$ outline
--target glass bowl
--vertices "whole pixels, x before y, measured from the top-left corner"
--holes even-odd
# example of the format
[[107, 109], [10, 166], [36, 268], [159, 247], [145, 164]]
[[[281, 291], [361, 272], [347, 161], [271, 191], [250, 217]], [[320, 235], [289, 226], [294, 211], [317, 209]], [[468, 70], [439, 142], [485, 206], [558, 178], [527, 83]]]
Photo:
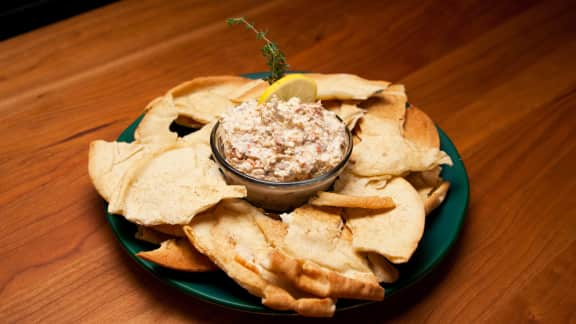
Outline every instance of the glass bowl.
[[228, 163], [222, 153], [223, 149], [219, 134], [219, 128], [220, 122], [217, 122], [212, 130], [210, 138], [210, 143], [214, 160], [218, 165], [227, 183], [231, 185], [244, 185], [247, 189], [247, 200], [256, 206], [269, 211], [278, 212], [288, 211], [297, 207], [303, 204], [318, 191], [327, 191], [348, 163], [353, 147], [353, 138], [349, 129], [345, 125], [346, 133], [346, 144], [344, 158], [334, 168], [322, 174], [310, 179], [288, 182], [278, 182], [259, 179], [243, 173]]

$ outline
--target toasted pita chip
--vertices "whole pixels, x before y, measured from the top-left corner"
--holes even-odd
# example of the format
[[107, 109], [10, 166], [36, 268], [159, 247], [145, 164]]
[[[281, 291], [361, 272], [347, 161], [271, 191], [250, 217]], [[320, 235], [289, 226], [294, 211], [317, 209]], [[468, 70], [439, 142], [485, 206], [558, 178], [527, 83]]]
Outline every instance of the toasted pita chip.
[[421, 131], [412, 129], [419, 124], [429, 125], [425, 115], [411, 113], [411, 121], [409, 125], [410, 134], [420, 142], [418, 143], [409, 140], [403, 135], [406, 98], [404, 90], [397, 85], [398, 89], [389, 89], [378, 95], [378, 102], [368, 107], [366, 115], [362, 119], [357, 134], [362, 140], [353, 148], [351, 170], [354, 174], [365, 177], [370, 176], [387, 175], [402, 176], [411, 171], [424, 171], [432, 169], [442, 164], [452, 165], [452, 161], [448, 155], [437, 147], [419, 145], [424, 136], [428, 136], [431, 130]]
[[369, 281], [356, 280], [324, 267], [320, 266], [316, 263], [297, 258], [292, 257], [280, 251], [276, 250], [271, 255], [271, 266], [276, 272], [281, 274], [288, 279], [293, 281], [298, 287], [304, 290], [320, 296], [338, 296], [344, 298], [368, 300], [381, 301], [384, 297], [384, 289], [378, 285], [378, 278]]
[[162, 242], [160, 248], [150, 251], [143, 251], [136, 254], [139, 257], [148, 261], [167, 268], [175, 270], [191, 272], [200, 272], [215, 271], [219, 269], [205, 256], [197, 251], [186, 238], [182, 238], [180, 239], [172, 239]]
[[175, 98], [182, 98], [194, 93], [201, 92], [210, 92], [229, 99], [234, 98], [239, 90], [241, 90], [245, 86], [253, 82], [253, 80], [239, 76], [222, 75], [220, 76], [210, 76], [198, 77], [192, 80], [182, 83], [171, 89], [167, 92]]
[[360, 135], [361, 141], [354, 148], [351, 158], [352, 162], [350, 169], [355, 174], [362, 176], [395, 175], [403, 175], [411, 171], [424, 171], [432, 169], [441, 164], [452, 164], [450, 157], [445, 153], [437, 148], [426, 147], [420, 146], [408, 140], [402, 135], [401, 130], [397, 121], [392, 121], [371, 115], [370, 109], [360, 124], [361, 133]]
[[405, 179], [398, 177], [391, 180], [381, 191], [381, 196], [392, 197], [397, 207], [391, 210], [345, 209], [345, 215], [353, 236], [353, 246], [357, 251], [374, 252], [384, 256], [393, 263], [403, 263], [408, 261], [417, 247], [423, 233], [425, 221], [425, 215], [424, 204], [417, 191]]
[[355, 105], [349, 104], [344, 103], [340, 108], [340, 117], [344, 122], [350, 130], [354, 130], [356, 126], [365, 113], [365, 110]]
[[388, 175], [401, 176], [413, 171], [423, 171], [430, 170], [442, 164], [453, 165], [450, 157], [444, 152], [437, 149], [420, 147], [409, 141], [394, 131], [390, 128], [387, 129], [391, 130], [387, 134], [363, 136], [360, 142], [355, 146], [351, 156], [352, 163], [350, 169], [354, 174], [367, 177], [372, 176]]
[[339, 118], [345, 123], [350, 130], [354, 130], [358, 122], [363, 116], [365, 114], [365, 110], [359, 107], [354, 104], [337, 102], [338, 101], [328, 101], [325, 103], [324, 101], [322, 104], [325, 108], [336, 113]]
[[406, 114], [404, 126], [404, 134], [405, 138], [419, 146], [440, 149], [440, 141], [437, 129], [431, 118], [421, 110], [413, 106], [406, 110]]
[[348, 166], [340, 175], [334, 185], [334, 192], [346, 195], [357, 196], [376, 196], [381, 194], [381, 191], [392, 177], [387, 175], [383, 176], [363, 177], [357, 176], [352, 173]]
[[[361, 137], [368, 135], [382, 135], [380, 128], [384, 126], [391, 129], [396, 133], [402, 134], [406, 111], [407, 96], [402, 85], [392, 85], [392, 86], [360, 105], [366, 109], [366, 114], [359, 126], [357, 135]], [[383, 132], [388, 134], [388, 131]]]
[[[441, 167], [437, 167], [428, 171], [411, 173], [406, 178], [415, 188], [419, 193], [425, 204], [425, 210], [427, 215], [440, 205], [444, 200], [450, 185], [450, 183], [442, 180], [440, 176]], [[421, 147], [439, 149], [440, 145], [440, 141], [437, 129], [431, 118], [425, 113], [412, 105], [406, 112], [406, 118], [404, 126], [404, 136], [409, 140]]]
[[91, 142], [89, 153], [89, 174], [92, 181], [99, 194], [106, 200], [110, 201], [113, 193], [119, 185], [121, 179], [128, 169], [144, 158], [152, 155], [166, 147], [174, 144], [177, 140], [177, 134], [169, 130], [170, 125], [177, 115], [176, 111], [163, 96], [154, 100], [148, 107], [146, 113], [135, 132], [135, 142], [131, 143], [115, 142], [109, 142], [98, 140]]
[[268, 87], [268, 82], [262, 79], [255, 79], [257, 80], [252, 80], [248, 83], [237, 89], [227, 97], [233, 101], [233, 102], [238, 103], [238, 98], [239, 98], [243, 96], [247, 93], [251, 92], [255, 89], [264, 89]]
[[367, 257], [369, 264], [370, 268], [374, 274], [378, 277], [379, 281], [385, 283], [392, 283], [397, 281], [399, 277], [399, 271], [388, 261], [382, 256], [378, 254], [369, 252], [367, 253], [362, 253]]
[[269, 85], [266, 81], [262, 80], [254, 80], [252, 83], [244, 87], [244, 91], [239, 94], [234, 98], [232, 100], [233, 102], [238, 103], [244, 102], [250, 100], [257, 100], [263, 93]]
[[368, 270], [366, 262], [356, 253], [352, 249], [350, 245], [352, 238], [351, 233], [345, 228], [340, 214], [341, 208], [322, 208], [305, 205], [296, 209], [291, 213], [281, 215], [283, 223], [287, 224], [287, 231], [281, 248], [285, 251], [334, 270], [351, 272], [351, 277], [355, 277], [353, 272], [358, 272], [357, 279], [373, 278]]
[[236, 97], [243, 88], [254, 81], [246, 78], [235, 76], [210, 76], [208, 77], [199, 77], [187, 82], [183, 83], [168, 91], [167, 96], [171, 98], [179, 114], [178, 118], [176, 122], [181, 125], [194, 128], [208, 123], [216, 119], [220, 114], [234, 105], [231, 99]]
[[138, 225], [137, 227], [137, 231], [135, 234], [135, 238], [141, 241], [144, 241], [150, 243], [159, 245], [163, 242], [173, 238], [175, 238], [171, 235], [169, 235], [153, 229], [152, 228]]
[[449, 182], [443, 180], [440, 175], [441, 167], [436, 168], [425, 172], [417, 172], [411, 173], [405, 178], [418, 192], [424, 202], [427, 216], [429, 214], [442, 203], [445, 198], [450, 186]]
[[270, 262], [269, 253], [273, 250], [254, 220], [255, 215], [262, 215], [261, 211], [242, 200], [228, 200], [221, 203], [213, 209], [195, 217], [190, 225], [183, 227], [187, 237], [198, 250], [206, 255], [235, 281], [253, 295], [260, 297], [264, 305], [277, 310], [293, 310], [303, 315], [327, 317], [333, 315], [335, 308], [334, 301], [330, 298], [317, 298], [300, 292], [273, 273], [265, 269], [265, 265]]
[[183, 146], [192, 145], [202, 145], [209, 149], [210, 145], [210, 136], [213, 128], [216, 122], [212, 122], [205, 125], [196, 131], [178, 139], [178, 143]]
[[137, 165], [127, 171], [110, 201], [108, 208], [110, 213], [120, 214], [130, 221], [143, 225], [174, 224], [187, 225], [195, 215], [213, 206], [223, 199], [230, 198], [240, 198], [246, 196], [246, 188], [242, 186], [231, 186], [227, 185], [214, 162], [210, 160], [211, 150], [202, 144], [183, 146], [175, 146], [167, 149], [153, 156], [139, 161]]
[[351, 243], [352, 237], [350, 231], [344, 226], [338, 209], [322, 209], [306, 205], [281, 216], [285, 225], [281, 226], [264, 215], [257, 216], [256, 220], [266, 237], [276, 248], [271, 257], [270, 270], [285, 278], [303, 290], [316, 295], [358, 299], [381, 300], [384, 296], [384, 290], [378, 283], [378, 279], [372, 272], [366, 260], [352, 249]]
[[350, 74], [321, 74], [312, 73], [305, 75], [315, 80], [317, 84], [317, 98], [321, 100], [333, 100], [331, 99], [348, 100], [352, 99], [359, 100], [364, 100], [387, 88], [390, 83], [385, 81], [372, 81]]
[[142, 147], [132, 145], [128, 143], [108, 142], [101, 140], [97, 140], [90, 143], [88, 169], [89, 175], [96, 190], [106, 201], [109, 201], [113, 191], [118, 185], [122, 176], [128, 167], [128, 161], [136, 155], [142, 155]]
[[133, 143], [115, 142], [108, 142], [101, 140], [97, 140], [90, 143], [88, 168], [89, 174], [93, 184], [98, 192], [106, 201], [110, 201], [115, 190], [119, 187], [122, 178], [128, 169], [143, 158], [149, 156], [162, 149], [162, 146]]
[[444, 180], [439, 186], [435, 188], [430, 192], [426, 198], [425, 203], [425, 210], [427, 215], [431, 213], [435, 209], [440, 206], [446, 197], [448, 191], [450, 187], [450, 182]]
[[[174, 104], [180, 116], [186, 118], [184, 126], [195, 124], [206, 124], [216, 119], [225, 111], [233, 107], [234, 103], [227, 98], [208, 91], [203, 91], [190, 94], [184, 97], [174, 98]], [[182, 122], [183, 118], [179, 118], [176, 122]]]
[[178, 118], [178, 112], [170, 97], [163, 96], [155, 99], [147, 106], [145, 115], [135, 131], [134, 136], [135, 142], [143, 144], [154, 144], [169, 145], [175, 143], [178, 137], [176, 133], [170, 131], [170, 125]]
[[378, 93], [374, 96], [383, 97], [390, 95], [399, 96], [407, 96], [405, 86], [402, 84], [390, 84], [386, 89], [381, 92]]
[[328, 192], [318, 192], [315, 197], [311, 198], [309, 202], [311, 205], [320, 206], [345, 207], [352, 208], [381, 209], [390, 209], [396, 207], [393, 201], [390, 197], [372, 196], [355, 196], [338, 193]]

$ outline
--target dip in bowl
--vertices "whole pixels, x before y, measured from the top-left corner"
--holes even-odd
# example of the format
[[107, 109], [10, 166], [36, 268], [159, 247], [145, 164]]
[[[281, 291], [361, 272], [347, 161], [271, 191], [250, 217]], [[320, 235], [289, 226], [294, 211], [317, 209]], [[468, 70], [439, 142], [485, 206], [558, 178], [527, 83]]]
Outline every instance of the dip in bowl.
[[303, 103], [296, 97], [283, 101], [273, 96], [268, 102], [258, 105], [254, 100], [245, 102], [226, 112], [215, 125], [212, 131], [210, 141], [214, 158], [228, 183], [246, 186], [248, 193], [247, 199], [255, 205], [271, 211], [285, 211], [300, 206], [318, 191], [323, 191], [328, 189], [347, 164], [352, 150], [352, 135], [344, 123], [333, 113], [323, 108], [319, 102]]

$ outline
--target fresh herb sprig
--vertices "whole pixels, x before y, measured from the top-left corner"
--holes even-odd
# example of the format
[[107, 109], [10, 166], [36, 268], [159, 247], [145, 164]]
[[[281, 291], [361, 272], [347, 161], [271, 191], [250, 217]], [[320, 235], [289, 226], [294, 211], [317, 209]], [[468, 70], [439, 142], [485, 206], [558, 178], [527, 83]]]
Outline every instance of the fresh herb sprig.
[[258, 30], [253, 23], [248, 22], [244, 17], [239, 17], [235, 18], [228, 18], [226, 21], [229, 26], [240, 24], [245, 24], [246, 29], [254, 31], [258, 40], [263, 40], [267, 43], [262, 47], [261, 52], [265, 58], [266, 62], [270, 69], [270, 75], [265, 79], [270, 84], [284, 76], [289, 66], [286, 60], [284, 53], [278, 48], [277, 44], [273, 42], [266, 37], [267, 32]]

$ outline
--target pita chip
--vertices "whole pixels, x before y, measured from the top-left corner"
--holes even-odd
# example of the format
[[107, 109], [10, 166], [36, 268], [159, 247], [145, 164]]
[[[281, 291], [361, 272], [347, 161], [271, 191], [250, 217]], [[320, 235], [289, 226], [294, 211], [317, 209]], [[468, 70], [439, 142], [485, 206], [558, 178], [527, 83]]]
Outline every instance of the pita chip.
[[379, 284], [378, 278], [374, 275], [369, 267], [367, 260], [355, 252], [351, 245], [352, 239], [351, 233], [343, 224], [339, 209], [329, 208], [321, 208], [305, 205], [288, 214], [281, 215], [285, 227], [274, 230], [277, 225], [265, 216], [257, 217], [257, 221], [263, 232], [276, 248], [271, 256], [270, 270], [285, 278], [301, 289], [315, 295], [371, 300], [381, 300], [384, 296], [384, 290]]
[[323, 106], [327, 109], [334, 112], [347, 126], [350, 130], [354, 130], [354, 129], [359, 121], [364, 115], [366, 110], [358, 107], [357, 105], [344, 102], [343, 103], [332, 101], [327, 101], [328, 106], [323, 102]]
[[176, 133], [170, 131], [170, 125], [178, 118], [178, 112], [169, 97], [163, 96], [155, 99], [147, 106], [145, 115], [135, 131], [134, 136], [136, 143], [147, 144], [169, 145], [175, 143], [178, 137]]
[[389, 197], [375, 196], [359, 196], [347, 195], [339, 193], [329, 192], [318, 192], [315, 197], [312, 197], [309, 202], [311, 205], [318, 206], [344, 207], [353, 208], [380, 209], [390, 209], [395, 207], [393, 200]]
[[263, 304], [273, 309], [280, 310], [293, 310], [302, 315], [320, 317], [328, 317], [333, 315], [335, 308], [333, 298], [318, 298], [300, 291], [273, 273], [267, 270], [265, 266], [270, 262], [270, 254], [272, 247], [254, 220], [255, 215], [260, 215], [261, 211], [244, 201], [240, 200], [228, 200], [221, 203], [213, 209], [195, 217], [190, 225], [183, 227], [187, 237], [198, 250], [207, 256], [231, 278], [250, 293], [261, 298]]
[[335, 99], [344, 100], [364, 100], [387, 88], [390, 83], [385, 81], [371, 81], [352, 74], [324, 74], [311, 73], [306, 75], [306, 76], [315, 80], [317, 84], [317, 98], [321, 100], [331, 100]]
[[124, 175], [133, 165], [144, 158], [153, 154], [162, 149], [162, 146], [133, 143], [115, 142], [109, 142], [101, 140], [97, 140], [90, 143], [88, 170], [91, 180], [97, 191], [106, 201], [110, 201], [114, 192], [119, 186]]
[[413, 106], [406, 110], [406, 114], [404, 126], [404, 134], [405, 138], [419, 146], [440, 149], [440, 141], [438, 131], [432, 119], [424, 112], [416, 107]]
[[217, 119], [219, 115], [228, 109], [234, 106], [232, 99], [238, 96], [239, 91], [250, 85], [254, 81], [247, 78], [236, 76], [208, 76], [206, 77], [199, 77], [183, 83], [168, 91], [167, 97], [171, 98], [179, 115], [177, 123], [187, 127], [198, 128]]
[[160, 247], [154, 250], [138, 252], [136, 255], [145, 260], [170, 269], [189, 272], [201, 272], [214, 271], [218, 269], [208, 258], [197, 251], [186, 238], [182, 238], [178, 239], [170, 239], [162, 242]]
[[[351, 158], [352, 163], [350, 169], [354, 174], [366, 177], [383, 175], [402, 176], [412, 171], [424, 171], [432, 169], [441, 164], [451, 165], [452, 161], [448, 155], [436, 147], [423, 146], [409, 140], [403, 135], [404, 131], [403, 127], [405, 110], [406, 98], [401, 90], [394, 92], [381, 94], [383, 102], [370, 106], [360, 125], [359, 136], [362, 140], [354, 148]], [[411, 131], [412, 135], [421, 131]], [[421, 139], [420, 135], [413, 138]]]
[[110, 213], [121, 214], [129, 221], [142, 225], [177, 224], [184, 225], [189, 223], [195, 215], [213, 206], [223, 199], [232, 198], [241, 198], [246, 196], [246, 188], [242, 186], [231, 186], [227, 185], [214, 162], [209, 158], [212, 151], [204, 145], [199, 144], [187, 146], [175, 146], [167, 149], [151, 157], [138, 161], [138, 165], [127, 171], [109, 203], [108, 209]]
[[345, 214], [347, 220], [346, 224], [350, 227], [353, 235], [353, 246], [357, 251], [378, 253], [393, 263], [403, 263], [408, 261], [417, 247], [423, 234], [425, 222], [425, 215], [424, 204], [418, 193], [405, 179], [398, 177], [389, 181], [387, 185], [381, 190], [381, 195], [391, 197], [397, 206], [390, 210], [346, 209]]
[[88, 169], [90, 177], [94, 185], [98, 192], [105, 200], [110, 201], [113, 193], [119, 185], [122, 177], [136, 162], [144, 158], [152, 155], [166, 147], [174, 144], [177, 140], [177, 134], [169, 130], [170, 124], [177, 118], [177, 112], [164, 97], [159, 97], [149, 104], [147, 112], [140, 123], [135, 132], [135, 142], [131, 143], [117, 142], [107, 142], [102, 140], [98, 140], [91, 142], [89, 152], [89, 162]]
[[384, 257], [376, 253], [369, 252], [365, 253], [361, 253], [368, 259], [369, 266], [372, 271], [376, 276], [380, 282], [387, 283], [393, 283], [397, 281], [399, 277], [399, 271]]

